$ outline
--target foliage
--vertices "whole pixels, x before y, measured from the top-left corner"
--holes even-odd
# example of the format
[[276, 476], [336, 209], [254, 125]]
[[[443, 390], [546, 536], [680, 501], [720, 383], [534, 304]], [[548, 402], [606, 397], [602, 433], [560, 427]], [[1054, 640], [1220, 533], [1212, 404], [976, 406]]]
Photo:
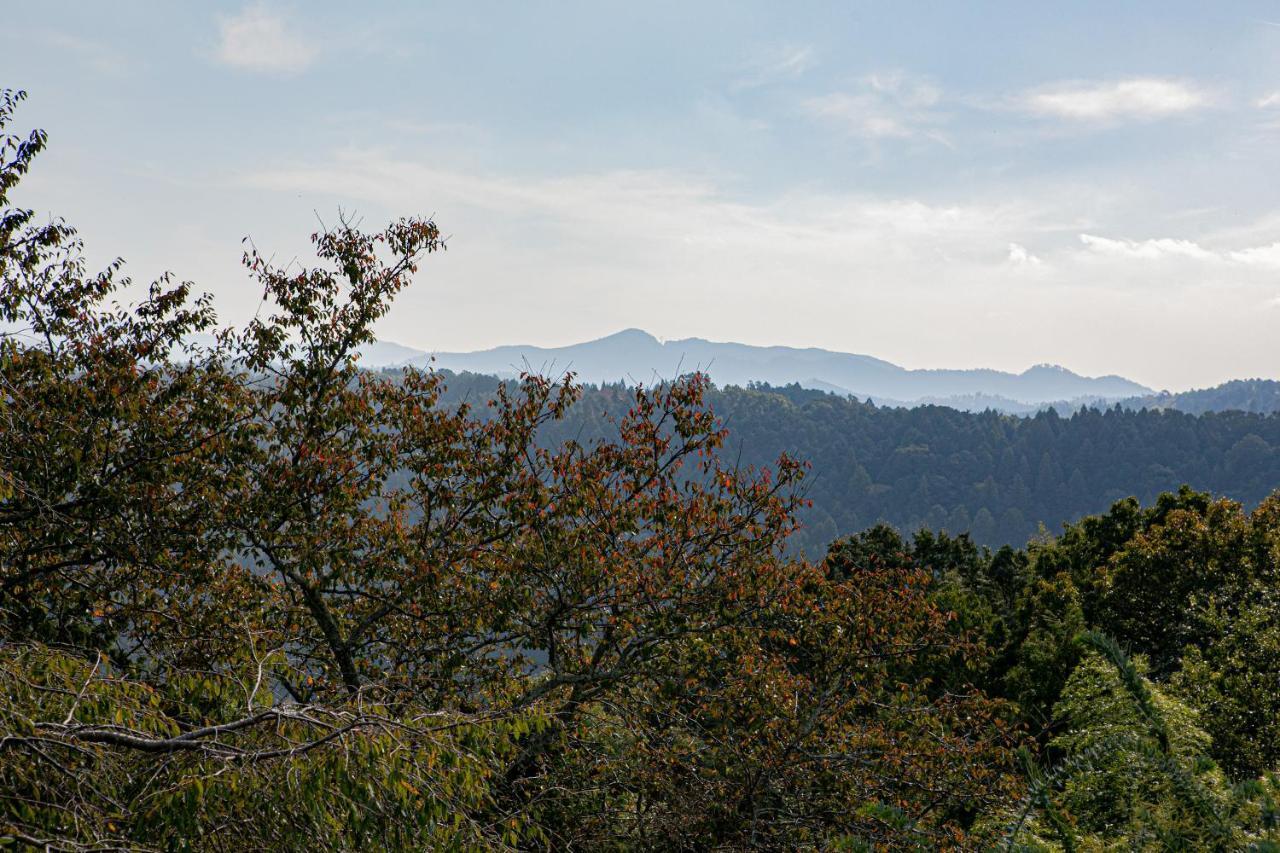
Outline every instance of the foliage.
[[1001, 825], [1010, 845], [1034, 849], [1273, 849], [1280, 840], [1280, 812], [1276, 807], [1280, 693], [1275, 688], [1279, 612], [1277, 597], [1279, 493], [1248, 515], [1239, 504], [1183, 488], [1144, 508], [1132, 499], [1116, 503], [1108, 513], [1068, 525], [1061, 537], [1037, 539], [1022, 552], [977, 550], [966, 538], [920, 531], [909, 542], [888, 527], [877, 527], [833, 544], [829, 560], [844, 575], [861, 565], [917, 566], [937, 578], [929, 596], [982, 641], [928, 674], [937, 681], [975, 677], [989, 695], [1008, 701], [1039, 747], [1023, 754], [1028, 789], [1021, 806], [1001, 805], [986, 813], [974, 831]]
[[497, 822], [473, 817], [492, 812], [493, 768], [537, 719], [521, 718], [479, 722], [448, 714], [403, 707], [394, 710], [368, 700], [350, 709], [272, 703], [256, 672], [222, 673], [173, 672], [163, 685], [123, 677], [103, 659], [94, 663], [44, 646], [8, 646], [0, 666], [0, 686], [6, 698], [0, 712], [7, 760], [0, 761], [0, 781], [9, 836], [36, 846], [66, 849], [80, 846], [161, 849], [295, 849], [302, 842], [325, 849], [413, 847], [491, 849], [512, 845], [523, 835], [520, 821]]
[[1205, 752], [1212, 738], [1199, 727], [1197, 712], [1154, 686], [1107, 635], [1086, 633], [1081, 639], [1090, 648], [1066, 684], [1057, 711], [1070, 725], [1052, 744], [1061, 761], [1047, 773], [1036, 774], [1031, 797], [1014, 821], [1010, 839], [1033, 849], [1199, 849], [1210, 850], [1263, 849], [1280, 842], [1280, 828], [1276, 822], [1276, 795], [1280, 792], [1274, 776], [1233, 786]]

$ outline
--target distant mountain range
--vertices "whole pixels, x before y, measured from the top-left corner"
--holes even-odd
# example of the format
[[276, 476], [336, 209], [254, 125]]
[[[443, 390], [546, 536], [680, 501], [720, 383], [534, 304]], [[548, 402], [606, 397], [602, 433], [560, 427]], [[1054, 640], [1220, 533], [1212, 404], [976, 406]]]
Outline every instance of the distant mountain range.
[[776, 385], [794, 384], [874, 401], [884, 405], [915, 405], [929, 403], [968, 409], [995, 409], [1023, 414], [1053, 403], [1100, 402], [1149, 396], [1153, 390], [1119, 376], [1085, 377], [1057, 365], [1038, 365], [1018, 374], [986, 369], [911, 370], [874, 357], [813, 348], [763, 347], [693, 338], [663, 342], [642, 330], [630, 329], [596, 340], [564, 347], [506, 346], [475, 352], [425, 352], [381, 341], [365, 349], [361, 360], [368, 368], [432, 364], [438, 368], [510, 377], [526, 370], [554, 374], [572, 370], [581, 381], [596, 384], [621, 381], [650, 383], [696, 370], [707, 372], [718, 385], [737, 385], [760, 382]]
[[1117, 401], [1124, 408], [1172, 409], [1190, 414], [1203, 414], [1208, 412], [1239, 411], [1264, 414], [1280, 411], [1280, 381], [1255, 378], [1230, 381], [1216, 387], [1177, 393], [1164, 392], [1139, 398]]

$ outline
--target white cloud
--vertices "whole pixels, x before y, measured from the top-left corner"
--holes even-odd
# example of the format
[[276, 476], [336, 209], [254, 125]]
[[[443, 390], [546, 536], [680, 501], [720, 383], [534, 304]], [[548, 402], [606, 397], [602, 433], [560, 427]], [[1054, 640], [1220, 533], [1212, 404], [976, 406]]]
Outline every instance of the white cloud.
[[1089, 252], [1107, 257], [1146, 261], [1176, 259], [1236, 265], [1262, 269], [1280, 269], [1280, 242], [1231, 250], [1218, 250], [1207, 248], [1191, 239], [1161, 238], [1141, 240], [1116, 239], [1081, 233], [1080, 240]]
[[1276, 91], [1268, 94], [1257, 100], [1255, 106], [1261, 109], [1280, 107], [1280, 91]]
[[132, 66], [131, 58], [109, 45], [67, 33], [50, 30], [43, 30], [32, 34], [36, 38], [54, 48], [77, 56], [97, 72], [114, 75], [119, 75], [128, 71]]
[[942, 92], [937, 86], [927, 80], [911, 77], [899, 71], [873, 73], [864, 79], [866, 84], [874, 91], [893, 100], [904, 107], [913, 108], [931, 107], [939, 101]]
[[934, 109], [941, 97], [941, 90], [929, 81], [896, 72], [882, 72], [864, 77], [852, 90], [811, 97], [803, 101], [802, 108], [809, 115], [836, 123], [851, 135], [873, 140], [925, 137], [949, 146], [947, 139], [936, 127], [943, 119]]
[[811, 46], [788, 45], [774, 52], [763, 64], [761, 70], [762, 74], [771, 79], [783, 77], [799, 77], [816, 64], [816, 53]]
[[1175, 257], [1208, 260], [1214, 259], [1215, 255], [1192, 241], [1172, 238], [1162, 238], [1142, 240], [1114, 239], [1088, 234], [1080, 234], [1080, 241], [1091, 252], [1112, 257], [1142, 260], [1155, 260], [1163, 258]]
[[1227, 253], [1228, 258], [1235, 262], [1251, 266], [1280, 269], [1280, 241], [1266, 245], [1248, 248]]
[[1013, 266], [1018, 267], [1040, 267], [1044, 262], [1038, 257], [1027, 250], [1023, 245], [1016, 243], [1010, 243], [1008, 247], [1008, 263]]
[[333, 193], [348, 199], [362, 199], [400, 208], [414, 198], [430, 198], [433, 210], [469, 208], [488, 216], [528, 218], [575, 233], [591, 233], [605, 240], [607, 231], [632, 246], [637, 227], [656, 240], [673, 240], [685, 245], [697, 243], [756, 245], [777, 240], [770, 252], [799, 253], [816, 248], [840, 250], [849, 246], [909, 240], [915, 253], [932, 239], [936, 251], [962, 252], [983, 242], [983, 235], [1024, 224], [1031, 215], [1012, 206], [940, 205], [917, 200], [817, 194], [791, 195], [768, 204], [748, 204], [727, 199], [708, 181], [668, 172], [623, 170], [554, 178], [524, 179], [449, 170], [388, 157], [376, 150], [350, 149], [321, 165], [302, 165], [246, 175], [243, 180], [248, 186], [292, 192]]
[[909, 137], [912, 131], [900, 120], [879, 112], [877, 100], [865, 95], [849, 95], [842, 92], [808, 98], [804, 103], [805, 111], [814, 116], [838, 121], [853, 135], [876, 138]]
[[736, 90], [750, 89], [785, 80], [798, 78], [817, 64], [817, 54], [813, 47], [808, 45], [793, 45], [789, 44], [766, 51], [748, 64], [741, 77], [732, 83], [732, 88]]
[[1202, 89], [1180, 81], [1160, 78], [1132, 78], [1106, 82], [1078, 82], [1062, 83], [1025, 93], [1015, 101], [1019, 107], [1034, 114], [1073, 120], [1098, 122], [1125, 119], [1157, 119], [1192, 112], [1212, 105], [1212, 98]]
[[[753, 203], [732, 198], [712, 181], [668, 172], [617, 171], [550, 178], [524, 178], [449, 169], [368, 149], [352, 149], [326, 159], [246, 175], [241, 181], [248, 187], [275, 191], [309, 210], [357, 207], [370, 220], [416, 211], [431, 211], [455, 242], [444, 261], [465, 284], [465, 300], [510, 304], [512, 312], [541, 316], [550, 304], [586, 312], [596, 302], [656, 333], [664, 331], [663, 323], [645, 320], [657, 305], [682, 305], [704, 319], [732, 292], [734, 301], [760, 305], [749, 322], [783, 309], [780, 294], [797, 289], [795, 304], [842, 304], [842, 310], [863, 310], [857, 294], [865, 288], [886, 295], [913, 289], [932, 292], [946, 281], [958, 294], [970, 279], [985, 286], [1011, 272], [1004, 267], [1006, 246], [1039, 223], [1039, 212], [1014, 205], [952, 204], [855, 194], [794, 193]], [[512, 280], [526, 281], [530, 287], [512, 293]], [[717, 330], [711, 327], [679, 331], [706, 335]], [[548, 329], [562, 327], [565, 318], [549, 321]]]
[[218, 59], [226, 65], [244, 70], [283, 73], [301, 72], [311, 65], [317, 54], [316, 48], [290, 27], [283, 17], [262, 5], [257, 4], [248, 6], [235, 16], [220, 21], [220, 41], [217, 52]]

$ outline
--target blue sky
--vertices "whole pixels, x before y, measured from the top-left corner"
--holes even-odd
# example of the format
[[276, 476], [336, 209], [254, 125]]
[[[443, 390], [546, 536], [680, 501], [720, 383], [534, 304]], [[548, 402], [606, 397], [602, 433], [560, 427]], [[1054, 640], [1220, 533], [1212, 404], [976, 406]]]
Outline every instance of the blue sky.
[[462, 350], [507, 343], [566, 344], [636, 325], [664, 338], [695, 337], [865, 352], [909, 366], [1022, 368], [1048, 360], [1091, 374], [1118, 372], [1153, 386], [1179, 389], [1247, 376], [1280, 377], [1280, 3], [930, 3], [126, 3], [38, 3], [7, 9], [0, 37], [0, 84], [30, 91], [18, 122], [48, 129], [52, 144], [17, 200], [65, 216], [82, 230], [94, 260], [122, 255], [139, 283], [169, 269], [214, 293], [225, 321], [244, 320], [259, 294], [237, 265], [243, 236], [282, 259], [306, 256], [308, 234], [343, 208], [374, 227], [397, 215], [433, 214], [451, 238], [449, 252], [431, 260], [379, 329], [382, 337], [425, 349]]

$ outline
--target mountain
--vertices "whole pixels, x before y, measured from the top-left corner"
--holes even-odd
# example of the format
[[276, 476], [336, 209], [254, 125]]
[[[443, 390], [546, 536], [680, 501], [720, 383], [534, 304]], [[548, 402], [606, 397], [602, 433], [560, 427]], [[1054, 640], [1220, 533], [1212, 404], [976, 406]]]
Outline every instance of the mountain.
[[[507, 346], [476, 352], [435, 352], [434, 367], [511, 377], [525, 370], [556, 374], [572, 369], [581, 381], [595, 384], [620, 381], [648, 383], [696, 370], [707, 372], [718, 385], [744, 385], [760, 382], [776, 385], [793, 384], [894, 404], [914, 404], [926, 400], [940, 402], [948, 398], [1005, 399], [1021, 410], [1064, 400], [1108, 400], [1148, 396], [1153, 390], [1119, 376], [1085, 377], [1056, 365], [1038, 365], [1018, 374], [988, 369], [912, 370], [873, 357], [814, 348], [764, 347], [691, 338], [663, 342], [642, 330], [629, 329], [601, 339], [563, 347]], [[424, 367], [433, 357], [420, 352], [400, 362]]]
[[375, 369], [400, 365], [427, 355], [424, 351], [393, 342], [378, 340], [371, 344], [365, 345], [358, 348], [360, 363], [363, 367]]
[[[1061, 413], [1073, 413], [1082, 408], [1109, 408], [1117, 405], [1126, 410], [1168, 410], [1197, 415], [1206, 413], [1235, 411], [1262, 414], [1280, 412], [1280, 380], [1254, 379], [1230, 380], [1218, 386], [1175, 393], [1165, 391], [1136, 397], [1119, 399], [1108, 397], [1089, 396], [1047, 403], [1031, 404], [993, 395], [975, 394], [944, 397], [927, 397], [908, 402], [883, 399], [876, 402], [883, 406], [910, 408], [923, 405], [944, 406], [966, 412], [979, 412], [991, 410], [1006, 414], [1026, 416], [1052, 408]], [[839, 389], [816, 384], [799, 383], [803, 386], [841, 394]]]
[[1170, 409], [1192, 414], [1202, 414], [1208, 412], [1237, 411], [1260, 413], [1280, 412], [1280, 380], [1255, 379], [1233, 380], [1211, 388], [1193, 390], [1174, 394], [1168, 392], [1120, 401], [1121, 406], [1127, 408]]

